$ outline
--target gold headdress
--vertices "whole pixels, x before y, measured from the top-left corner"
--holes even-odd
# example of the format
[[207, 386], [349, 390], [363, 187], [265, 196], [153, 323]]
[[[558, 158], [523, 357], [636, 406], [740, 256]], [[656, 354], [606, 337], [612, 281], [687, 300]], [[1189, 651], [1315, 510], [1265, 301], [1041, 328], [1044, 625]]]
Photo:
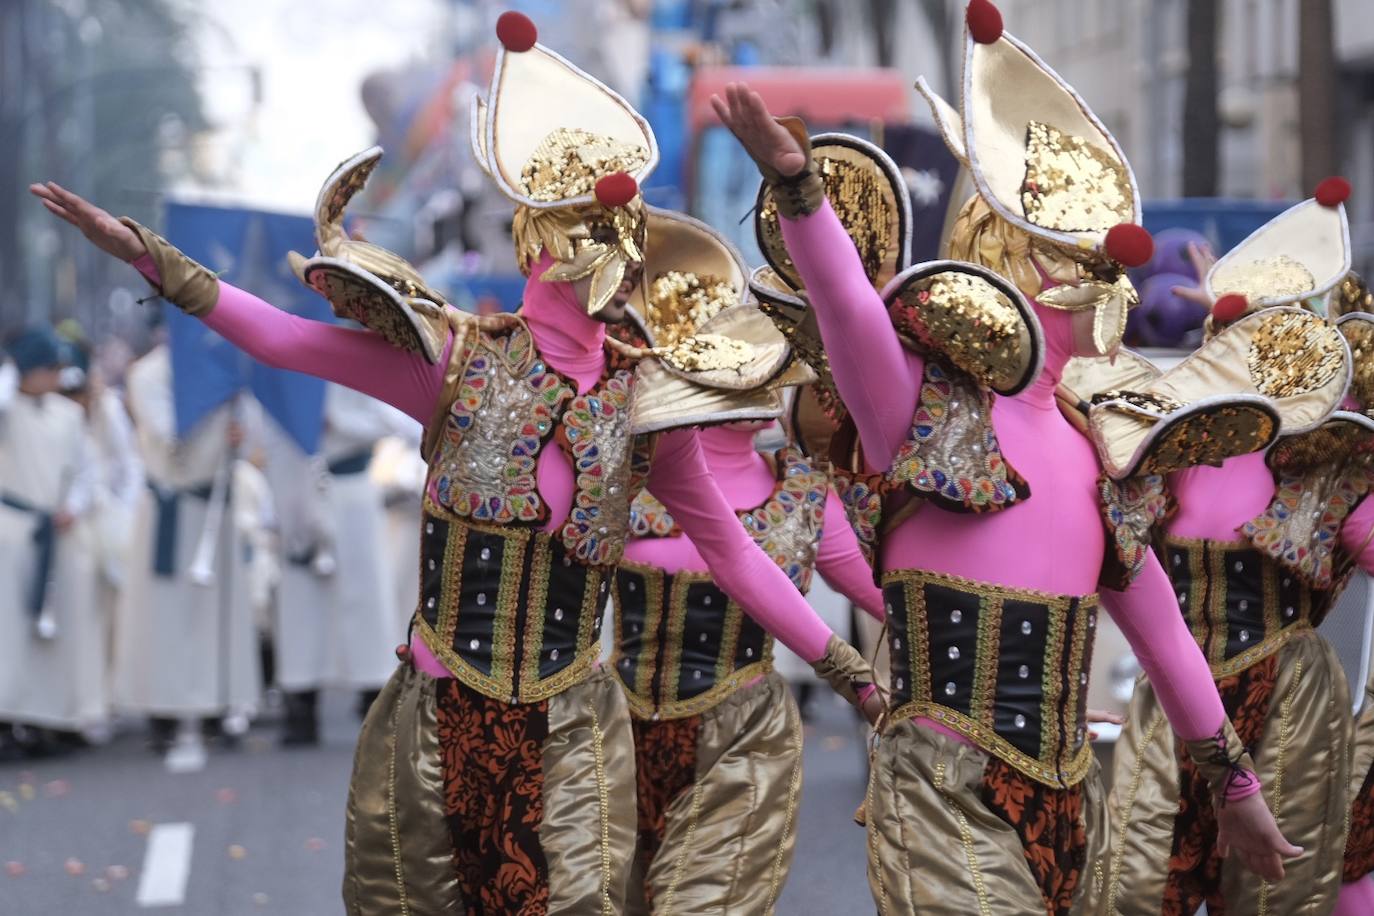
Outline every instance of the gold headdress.
[[[1122, 268], [1140, 266], [1152, 257], [1153, 241], [1140, 223], [1140, 198], [1131, 168], [1116, 140], [1075, 91], [1027, 47], [1002, 29], [1001, 15], [989, 0], [972, 0], [967, 9], [961, 104], [959, 111], [935, 94], [923, 78], [917, 82], [947, 145], [972, 175], [980, 199], [990, 212], [969, 214], [952, 236], [950, 256], [977, 261], [1016, 279], [1023, 293], [1048, 307], [1074, 311], [1096, 309], [1095, 341], [1104, 353], [1119, 344], [1127, 310], [1139, 301]], [[1035, 257], [1049, 277], [1065, 287], [1043, 292], [1039, 276], [1022, 267], [984, 259], [990, 245], [976, 233], [991, 230], [1003, 235], [1026, 234], [1028, 245], [1000, 245], [1000, 256]]]
[[592, 315], [604, 307], [620, 284], [628, 263], [642, 261], [646, 216], [638, 187], [658, 163], [658, 151], [650, 125], [620, 95], [538, 42], [534, 24], [522, 14], [508, 11], [499, 18], [496, 31], [501, 43], [488, 96], [475, 99], [470, 140], [476, 161], [516, 206], [514, 231], [518, 263], [527, 276], [545, 250], [556, 261], [540, 279], [574, 281], [590, 277], [592, 290], [586, 307]]
[[1351, 255], [1348, 222], [1343, 203], [1350, 191], [1349, 184], [1342, 178], [1328, 178], [1319, 184], [1315, 196], [1292, 207], [1267, 222], [1221, 258], [1210, 268], [1203, 285], [1215, 304], [1207, 327], [1233, 320], [1247, 313], [1271, 306], [1297, 304], [1324, 313], [1324, 299], [1350, 272]]
[[635, 431], [649, 431], [688, 423], [778, 418], [784, 409], [778, 388], [813, 381], [816, 375], [796, 359], [782, 333], [754, 305], [744, 303], [746, 276], [742, 258], [729, 242], [704, 223], [678, 213], [649, 207], [642, 304], [630, 308], [630, 316], [651, 348], [639, 367], [641, 391], [636, 406]]
[[337, 316], [357, 321], [404, 350], [421, 353], [430, 364], [438, 361], [448, 334], [448, 322], [444, 315], [445, 301], [405, 259], [382, 247], [348, 236], [343, 227], [344, 212], [350, 200], [365, 184], [384, 152], [375, 146], [342, 162], [325, 182], [317, 198], [315, 210], [316, 233], [319, 250], [309, 259], [290, 251], [288, 261], [301, 281], [328, 299]]

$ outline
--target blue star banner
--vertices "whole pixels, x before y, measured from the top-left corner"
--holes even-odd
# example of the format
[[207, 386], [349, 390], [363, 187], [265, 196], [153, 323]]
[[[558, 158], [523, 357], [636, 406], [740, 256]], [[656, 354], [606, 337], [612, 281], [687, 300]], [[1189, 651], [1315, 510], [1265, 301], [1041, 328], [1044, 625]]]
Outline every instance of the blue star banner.
[[[220, 274], [224, 281], [258, 296], [275, 307], [304, 318], [334, 322], [328, 301], [301, 284], [287, 265], [286, 252], [293, 250], [308, 255], [315, 251], [314, 227], [311, 218], [235, 208], [171, 203], [166, 204], [165, 235], [188, 256]], [[257, 363], [206, 325], [165, 304], [174, 383], [174, 402], [178, 437], [186, 434], [204, 417], [242, 391], [250, 391], [266, 411], [308, 455], [317, 451], [323, 424], [324, 382], [313, 377]]]

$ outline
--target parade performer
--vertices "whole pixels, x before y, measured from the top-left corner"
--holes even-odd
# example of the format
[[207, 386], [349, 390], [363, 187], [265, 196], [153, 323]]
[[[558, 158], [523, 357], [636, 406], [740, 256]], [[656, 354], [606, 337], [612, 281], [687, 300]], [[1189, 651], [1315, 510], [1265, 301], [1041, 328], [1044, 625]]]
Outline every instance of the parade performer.
[[249, 579], [251, 562], [233, 518], [233, 454], [255, 422], [237, 403], [222, 404], [181, 435], [176, 429], [172, 360], [169, 345], [161, 342], [130, 366], [127, 376], [127, 399], [148, 483], [130, 537], [125, 581], [117, 606], [112, 666], [112, 698], [117, 709], [151, 716], [154, 750], [169, 750], [179, 724], [184, 739], [197, 740], [202, 723], [248, 716], [257, 709], [261, 690], [260, 658]]
[[318, 698], [321, 687], [345, 687], [357, 692], [359, 713], [363, 716], [395, 667], [391, 649], [405, 633], [397, 629], [396, 593], [391, 579], [383, 495], [368, 474], [375, 444], [387, 435], [408, 433], [414, 422], [388, 405], [346, 387], [330, 383], [325, 391], [323, 436], [319, 456], [306, 456], [286, 435], [274, 435], [267, 470], [274, 494], [285, 556], [274, 624], [275, 678], [284, 695], [286, 717], [280, 741], [286, 746], [309, 746], [319, 743]]
[[[1204, 399], [1190, 373], [1169, 380], [1188, 403], [1124, 397], [1095, 406], [1094, 446], [1055, 408], [1058, 377], [1073, 354], [1114, 351], [1132, 294], [1122, 269], [1150, 257], [1150, 238], [1136, 224], [1140, 207], [1131, 174], [1116, 143], [1071, 89], [1002, 29], [996, 8], [982, 0], [969, 6], [962, 113], [930, 95], [947, 142], [968, 166], [979, 190], [954, 227], [951, 252], [997, 270], [946, 261], [912, 267], [877, 295], [832, 205], [850, 194], [844, 181], [826, 201], [825, 166], [812, 161], [799, 123], [773, 121], [758, 95], [737, 84], [713, 105], [762, 168], [790, 259], [812, 306], [839, 393], [854, 420], [867, 468], [883, 472], [880, 563], [892, 653], [892, 714], [876, 753], [867, 803], [871, 886], [881, 913], [1093, 913], [1102, 905], [1107, 863], [1107, 809], [1084, 722], [1088, 671], [1101, 580], [1104, 603], [1130, 642], [1213, 793], [1228, 800], [1218, 812], [1225, 840], [1259, 874], [1278, 879], [1284, 857], [1299, 853], [1281, 837], [1158, 562], [1148, 550], [1148, 528], [1162, 510], [1158, 476], [1135, 477], [1262, 447], [1273, 439], [1275, 410], [1247, 379], [1244, 397]], [[1258, 353], [1259, 369], [1275, 372], [1278, 353]], [[936, 503], [911, 514], [916, 497]]]
[[[1108, 910], [1120, 914], [1192, 914], [1204, 901], [1211, 912], [1329, 914], [1339, 888], [1348, 796], [1351, 717], [1348, 683], [1334, 650], [1314, 630], [1339, 596], [1356, 564], [1374, 569], [1374, 550], [1365, 550], [1374, 520], [1374, 505], [1364, 499], [1374, 480], [1368, 460], [1374, 421], [1354, 410], [1330, 412], [1345, 391], [1340, 387], [1309, 403], [1309, 413], [1285, 415], [1280, 441], [1267, 453], [1235, 457], [1218, 466], [1178, 470], [1168, 482], [1178, 510], [1161, 528], [1157, 548], [1185, 621], [1208, 663], [1229, 716], [1255, 763], [1282, 834], [1305, 852], [1286, 866], [1283, 881], [1256, 882], [1218, 849], [1217, 814], [1205, 783], [1189, 760], [1180, 756], [1175, 733], [1165, 725], [1153, 684], [1139, 681], [1116, 753], [1112, 802], [1115, 832]], [[1326, 296], [1349, 272], [1348, 232], [1342, 201], [1349, 188], [1335, 178], [1320, 185], [1317, 196], [1283, 212], [1215, 263], [1205, 277], [1204, 290], [1214, 302], [1202, 355], [1242, 324], [1255, 323], [1275, 341], [1293, 319], [1311, 317], [1292, 305], [1307, 303], [1324, 314]], [[1341, 354], [1315, 339], [1291, 355], [1292, 383], [1300, 388], [1328, 375]], [[1369, 343], [1374, 317], [1356, 312], [1336, 325], [1356, 352]], [[1215, 372], [1246, 375], [1249, 351], [1235, 347], [1215, 358]]]
[[81, 407], [58, 393], [67, 344], [49, 327], [35, 327], [24, 332], [6, 347], [18, 377], [15, 387], [0, 393], [0, 758], [22, 752], [39, 755], [66, 750], [70, 736], [103, 720], [102, 691], [88, 692], [85, 674], [104, 675], [101, 612], [96, 593], [96, 574], [86, 526], [96, 486]]
[[118, 221], [53, 184], [33, 188], [49, 209], [75, 223], [98, 245], [137, 264], [171, 300], [263, 361], [317, 374], [386, 400], [425, 424], [428, 461], [419, 605], [401, 666], [370, 711], [360, 738], [348, 809], [344, 895], [347, 912], [620, 913], [635, 836], [633, 746], [625, 698], [610, 672], [598, 666], [601, 612], [627, 534], [630, 502], [646, 483], [706, 558], [716, 580], [753, 618], [805, 658], [849, 701], [876, 706], [867, 663], [820, 622], [786, 576], [744, 530], [705, 466], [692, 424], [772, 415], [770, 381], [786, 369], [789, 348], [759, 313], [724, 315], [678, 346], [644, 351], [607, 339], [606, 323], [620, 319], [642, 273], [652, 282], [655, 267], [642, 261], [646, 209], [637, 187], [658, 158], [649, 126], [624, 100], [541, 45], [527, 17], [503, 14], [491, 94], [476, 103], [474, 146], [479, 162], [516, 205], [517, 259], [529, 277], [520, 313], [479, 319], [449, 308], [401, 258], [343, 233], [343, 207], [381, 155], [375, 150], [346, 162], [324, 188], [316, 208], [321, 255], [298, 264], [302, 277], [369, 332], [295, 319], [226, 284], [138, 224]]
[[[801, 721], [795, 700], [773, 665], [773, 639], [718, 587], [702, 556], [666, 507], [646, 490], [631, 504], [631, 534], [613, 586], [615, 651], [613, 666], [629, 701], [635, 745], [639, 836], [626, 913], [670, 914], [731, 912], [771, 913], [787, 875], [795, 843], [802, 760]], [[743, 421], [704, 429], [698, 434], [706, 464], [745, 532], [777, 563], [801, 594], [808, 590], [814, 571], [874, 616], [881, 616], [882, 598], [837, 498], [831, 497], [827, 469], [791, 445], [765, 457], [754, 449], [754, 439], [767, 421]], [[646, 287], [641, 325], [646, 342], [668, 347], [685, 338], [743, 296], [747, 275], [731, 245], [695, 220], [666, 216], [650, 220], [646, 260], [660, 276]]]

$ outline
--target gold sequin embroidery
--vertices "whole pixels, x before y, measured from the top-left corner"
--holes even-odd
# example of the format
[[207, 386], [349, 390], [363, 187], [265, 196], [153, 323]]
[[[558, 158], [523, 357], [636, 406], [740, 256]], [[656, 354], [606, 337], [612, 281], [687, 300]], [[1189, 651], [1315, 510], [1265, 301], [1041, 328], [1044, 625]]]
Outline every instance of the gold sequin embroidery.
[[1344, 365], [1345, 347], [1331, 335], [1323, 322], [1312, 320], [1311, 316], [1291, 311], [1280, 311], [1264, 318], [1251, 341], [1247, 354], [1247, 363], [1253, 383], [1264, 394], [1274, 398], [1292, 397], [1322, 388], [1334, 378]]
[[1280, 254], [1243, 263], [1224, 264], [1217, 269], [1213, 277], [1213, 286], [1218, 296], [1233, 293], [1244, 295], [1252, 303], [1261, 299], [1299, 296], [1312, 290], [1317, 283], [1306, 266], [1286, 255]]
[[521, 179], [524, 191], [530, 198], [542, 202], [553, 202], [591, 194], [599, 178], [618, 172], [636, 173], [648, 160], [648, 150], [641, 145], [626, 142], [578, 128], [558, 128], [548, 134], [536, 148], [522, 170]]
[[1022, 207], [1027, 220], [1037, 226], [1062, 232], [1093, 232], [1134, 220], [1134, 205], [1128, 174], [1115, 156], [1081, 137], [1068, 134], [1049, 124], [1031, 120], [1027, 128], [1026, 151], [1026, 173], [1021, 192]]

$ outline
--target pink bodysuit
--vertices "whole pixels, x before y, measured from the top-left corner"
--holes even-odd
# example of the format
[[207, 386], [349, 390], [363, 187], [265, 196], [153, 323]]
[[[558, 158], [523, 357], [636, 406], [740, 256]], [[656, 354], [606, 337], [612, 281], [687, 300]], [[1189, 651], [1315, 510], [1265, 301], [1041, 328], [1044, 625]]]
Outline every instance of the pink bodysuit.
[[[1025, 478], [1032, 497], [992, 514], [961, 514], [927, 507], [901, 523], [883, 542], [884, 569], [919, 569], [961, 576], [985, 582], [1064, 595], [1083, 595], [1097, 592], [1106, 540], [1095, 483], [1102, 471], [1092, 445], [1059, 413], [1053, 393], [1074, 347], [1070, 313], [1034, 306], [1045, 336], [1045, 368], [1037, 380], [1021, 395], [997, 398], [991, 416], [1007, 462]], [[886, 470], [910, 430], [922, 379], [923, 359], [901, 345], [882, 301], [866, 277], [856, 250], [827, 202], [817, 212], [798, 219], [781, 221], [784, 238], [813, 304], [838, 387], [856, 423], [867, 460], [874, 470]], [[1206, 661], [1183, 620], [1165, 572], [1152, 554], [1138, 578], [1124, 591], [1103, 590], [1102, 599], [1148, 674], [1171, 724], [1184, 739], [1214, 737], [1226, 717]], [[1259, 791], [1258, 780], [1250, 780], [1243, 792]]]
[[[751, 509], [765, 502], [774, 492], [777, 477], [766, 459], [755, 450], [753, 440], [762, 423], [736, 423], [699, 430], [698, 437], [709, 469], [729, 504], [739, 510]], [[832, 490], [826, 502], [821, 538], [816, 559], [816, 569], [830, 585], [876, 619], [883, 620], [883, 599], [838, 498]], [[627, 543], [625, 559], [674, 573], [682, 571], [704, 572], [708, 566], [689, 537], [678, 536], [658, 538], [636, 538]]]
[[[831, 632], [779, 568], [749, 537], [709, 472], [695, 430], [681, 429], [661, 434], [646, 486], [668, 509], [709, 566], [717, 583], [757, 622], [803, 659], [812, 663], [823, 658]], [[261, 363], [306, 373], [342, 384], [393, 405], [425, 425], [433, 419], [454, 337], [451, 333], [439, 363], [430, 366], [420, 355], [398, 349], [370, 331], [339, 327], [291, 315], [242, 290], [221, 282], [217, 304], [204, 318], [205, 323]], [[548, 365], [576, 382], [580, 394], [592, 388], [605, 373], [604, 325], [588, 317], [569, 283], [536, 280], [553, 263], [547, 254], [532, 268], [521, 313]], [[561, 449], [549, 448], [540, 451], [536, 471], [538, 487], [550, 510], [545, 530], [560, 529], [568, 515], [575, 490], [571, 464]], [[417, 667], [438, 677], [450, 674], [418, 637], [410, 645]], [[160, 278], [150, 255], [133, 263], [156, 286]]]

